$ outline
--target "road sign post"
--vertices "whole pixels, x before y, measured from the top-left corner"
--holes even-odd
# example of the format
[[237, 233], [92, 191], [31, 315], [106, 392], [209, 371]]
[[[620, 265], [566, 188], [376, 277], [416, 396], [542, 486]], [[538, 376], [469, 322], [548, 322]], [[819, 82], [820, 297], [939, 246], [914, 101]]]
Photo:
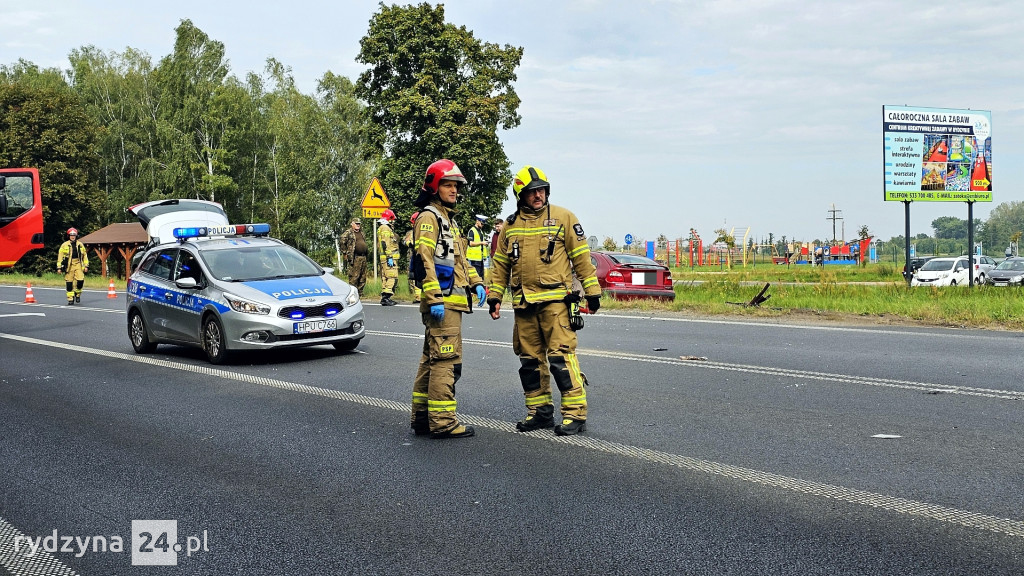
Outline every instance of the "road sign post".
[[381, 184], [375, 176], [371, 182], [365, 195], [361, 203], [362, 213], [364, 218], [370, 218], [374, 219], [373, 232], [373, 242], [374, 246], [373, 253], [373, 264], [374, 278], [378, 279], [377, 228], [377, 224], [376, 219], [380, 218], [384, 211], [390, 207], [390, 202]]

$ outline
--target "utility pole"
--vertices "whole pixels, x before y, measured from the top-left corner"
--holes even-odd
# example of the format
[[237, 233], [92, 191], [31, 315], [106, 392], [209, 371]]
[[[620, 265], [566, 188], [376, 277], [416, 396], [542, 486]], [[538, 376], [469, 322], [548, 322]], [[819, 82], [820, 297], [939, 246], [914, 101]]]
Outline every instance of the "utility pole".
[[830, 216], [825, 219], [827, 220], [831, 220], [833, 229], [833, 243], [834, 245], [837, 239], [836, 232], [836, 220], [844, 220], [839, 214], [843, 211], [835, 209], [834, 203], [831, 203], [831, 209], [827, 211], [830, 213]]

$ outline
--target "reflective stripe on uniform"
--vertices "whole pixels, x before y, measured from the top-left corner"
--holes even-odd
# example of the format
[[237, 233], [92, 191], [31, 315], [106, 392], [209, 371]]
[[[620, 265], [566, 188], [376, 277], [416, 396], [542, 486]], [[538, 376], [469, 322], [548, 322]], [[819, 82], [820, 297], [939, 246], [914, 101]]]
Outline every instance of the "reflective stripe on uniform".
[[559, 232], [559, 227], [551, 226], [544, 226], [546, 227], [530, 228], [513, 228], [506, 231], [506, 236], [511, 237], [516, 235], [523, 236], [536, 236], [549, 235], [553, 236]]
[[594, 275], [583, 280], [582, 285], [584, 289], [589, 287], [596, 286], [600, 283]]
[[492, 257], [494, 261], [504, 264], [510, 263], [509, 258], [504, 254], [499, 252], [493, 255]]
[[561, 399], [561, 406], [580, 405], [586, 405], [586, 393], [585, 389], [581, 388], [581, 393], [577, 396], [563, 395]]
[[526, 300], [529, 302], [541, 302], [562, 300], [569, 293], [564, 289], [557, 290], [554, 290], [536, 293], [526, 294]]
[[428, 291], [435, 290], [440, 291], [440, 286], [439, 282], [435, 281], [428, 282], [423, 282], [422, 290], [424, 293]]
[[426, 246], [432, 250], [436, 250], [436, 241], [433, 240], [424, 236], [421, 236], [416, 242], [414, 247], [419, 248], [421, 245]]
[[569, 258], [572, 259], [581, 254], [589, 253], [589, 248], [586, 244], [577, 248], [569, 253]]
[[506, 287], [501, 285], [493, 284], [490, 288], [491, 295], [495, 298], [502, 299], [506, 291]]
[[449, 295], [443, 296], [443, 301], [446, 303], [451, 303], [451, 304], [468, 306], [469, 302], [466, 296], [457, 294], [453, 294]]
[[435, 412], [455, 412], [457, 403], [455, 400], [449, 401], [428, 400], [428, 411]]
[[428, 405], [428, 393], [413, 392], [412, 397], [412, 402], [413, 406], [422, 405]]
[[525, 398], [525, 404], [527, 408], [540, 405], [544, 405], [551, 404], [553, 401], [551, 394], [544, 394], [534, 397], [529, 397]]

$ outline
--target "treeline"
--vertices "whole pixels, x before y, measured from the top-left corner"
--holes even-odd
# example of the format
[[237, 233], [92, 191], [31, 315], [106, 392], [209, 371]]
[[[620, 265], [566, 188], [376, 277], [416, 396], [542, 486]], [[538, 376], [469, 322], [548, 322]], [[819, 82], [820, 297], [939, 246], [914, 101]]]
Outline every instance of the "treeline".
[[357, 60], [368, 67], [356, 82], [326, 71], [310, 95], [299, 91], [288, 67], [271, 57], [261, 73], [232, 76], [223, 45], [184, 19], [177, 28], [173, 51], [156, 62], [141, 51], [105, 52], [90, 45], [71, 52], [69, 70], [42, 69], [24, 60], [0, 68], [0, 165], [39, 167], [44, 191], [46, 254], [32, 253], [18, 265], [23, 269], [45, 270], [67, 227], [75, 226], [87, 234], [107, 224], [134, 220], [125, 210], [135, 204], [156, 199], [193, 198], [221, 202], [232, 221], [271, 223], [272, 234], [324, 263], [333, 262], [334, 240], [353, 216], [361, 215], [360, 201], [374, 175], [382, 180], [403, 233], [427, 164], [441, 157], [453, 158], [471, 182], [459, 200], [465, 213], [497, 214], [512, 176], [496, 131], [517, 126], [519, 100], [512, 87], [523, 49], [484, 43], [464, 27], [445, 22], [443, 6], [384, 6], [372, 17]]
[[[300, 93], [287, 67], [270, 58], [263, 75], [248, 73], [244, 80], [230, 75], [223, 44], [211, 39], [187, 20], [179, 25], [173, 52], [154, 64], [148, 55], [134, 50], [107, 53], [90, 46], [72, 51], [69, 71], [41, 70], [25, 61], [0, 69], [0, 80], [4, 85], [2, 109], [9, 111], [24, 102], [35, 101], [35, 118], [8, 119], [0, 133], [22, 132], [19, 137], [4, 139], [2, 164], [39, 166], [44, 179], [47, 244], [58, 243], [62, 231], [73, 224], [87, 233], [111, 223], [134, 220], [124, 209], [140, 202], [170, 198], [196, 198], [220, 202], [233, 220], [269, 222], [275, 235], [328, 262], [338, 225], [354, 213], [379, 159], [365, 142], [368, 120], [364, 106], [355, 98], [353, 82], [328, 72], [319, 81], [314, 95]], [[74, 190], [54, 190], [53, 176], [62, 170], [75, 173]], [[73, 133], [74, 145], [46, 146], [48, 135], [66, 139]]]

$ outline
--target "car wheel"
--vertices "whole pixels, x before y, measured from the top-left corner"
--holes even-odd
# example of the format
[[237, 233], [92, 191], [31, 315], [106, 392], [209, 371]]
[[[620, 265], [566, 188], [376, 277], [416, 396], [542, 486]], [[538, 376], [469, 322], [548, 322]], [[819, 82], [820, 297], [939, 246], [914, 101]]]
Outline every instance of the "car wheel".
[[951, 286], [956, 286], [957, 284], [956, 280], [951, 280], [950, 285]]
[[133, 310], [129, 316], [128, 325], [128, 334], [134, 350], [139, 354], [149, 354], [155, 351], [157, 344], [150, 341], [148, 337], [146, 326], [141, 314], [137, 310]]
[[336, 350], [341, 351], [351, 351], [355, 349], [359, 344], [361, 339], [354, 340], [349, 340], [338, 342], [332, 344]]
[[986, 282], [986, 278], [984, 274], [982, 272], [979, 277], [977, 283], [980, 287], [980, 285], [984, 285]]
[[228, 352], [225, 345], [225, 338], [222, 324], [216, 316], [211, 315], [206, 318], [203, 324], [201, 336], [202, 346], [209, 362], [213, 364], [221, 364], [225, 362], [228, 356]]

